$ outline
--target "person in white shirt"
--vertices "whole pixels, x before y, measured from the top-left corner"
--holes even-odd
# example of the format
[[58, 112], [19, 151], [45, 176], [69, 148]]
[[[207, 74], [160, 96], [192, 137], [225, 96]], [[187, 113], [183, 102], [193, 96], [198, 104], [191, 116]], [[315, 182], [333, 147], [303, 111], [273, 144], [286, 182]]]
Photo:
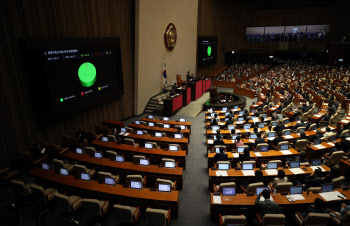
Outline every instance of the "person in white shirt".
[[278, 172], [278, 174], [276, 178], [275, 177], [272, 183], [273, 188], [275, 188], [278, 183], [283, 183], [288, 182], [288, 178], [285, 175], [285, 171], [282, 169], [281, 168]]

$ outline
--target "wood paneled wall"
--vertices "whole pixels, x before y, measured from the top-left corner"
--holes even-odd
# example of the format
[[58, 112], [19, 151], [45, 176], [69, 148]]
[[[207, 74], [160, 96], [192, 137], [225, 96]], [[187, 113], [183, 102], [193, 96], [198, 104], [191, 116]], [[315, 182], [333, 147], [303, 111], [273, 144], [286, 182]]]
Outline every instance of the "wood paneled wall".
[[[100, 124], [104, 119], [121, 120], [133, 115], [133, 69], [134, 23], [133, 1], [127, 0], [5, 0], [0, 2], [0, 64], [1, 72], [0, 87], [1, 91], [0, 98], [1, 135], [0, 140], [0, 167], [7, 165], [8, 161], [12, 159], [15, 151], [25, 151], [32, 146], [35, 141], [44, 141], [55, 144], [59, 144], [63, 134], [74, 135], [78, 129], [93, 129], [95, 124]], [[22, 37], [34, 38], [51, 37], [120, 37], [124, 78], [124, 95], [104, 104], [50, 126], [45, 129], [41, 129], [37, 127], [26, 83], [26, 76], [22, 66], [18, 39]], [[81, 119], [86, 116], [86, 120]]]

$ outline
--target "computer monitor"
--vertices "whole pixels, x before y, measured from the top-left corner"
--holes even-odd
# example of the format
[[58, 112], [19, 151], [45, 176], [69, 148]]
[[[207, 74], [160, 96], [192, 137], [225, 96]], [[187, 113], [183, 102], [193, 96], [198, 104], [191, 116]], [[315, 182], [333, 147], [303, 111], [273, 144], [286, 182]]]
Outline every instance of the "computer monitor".
[[155, 132], [155, 137], [162, 137], [162, 133], [160, 132]]
[[291, 185], [290, 190], [289, 194], [291, 195], [298, 194], [303, 194], [303, 187], [301, 186], [292, 186]]
[[233, 136], [232, 134], [232, 140], [235, 140], [238, 135], [234, 134]]
[[314, 139], [314, 145], [322, 144], [321, 143], [321, 139]]
[[236, 194], [236, 188], [228, 187], [223, 187], [223, 193], [221, 193], [225, 196], [235, 196]]
[[225, 116], [228, 116], [230, 113], [231, 112], [225, 112]]
[[164, 122], [165, 121], [169, 121], [169, 118], [167, 117], [163, 117]]
[[289, 119], [285, 119], [283, 122], [284, 124], [288, 124], [289, 123]]
[[104, 142], [108, 142], [108, 138], [104, 136], [102, 138], [103, 143]]
[[149, 143], [145, 143], [145, 148], [149, 149], [153, 149], [153, 144]]
[[238, 120], [239, 122], [244, 121], [244, 117], [238, 117]]
[[116, 162], [122, 162], [123, 164], [124, 160], [124, 156], [118, 155], [116, 157]]
[[284, 144], [280, 146], [280, 150], [289, 150], [289, 145], [288, 144]]
[[268, 187], [257, 187], [256, 189], [256, 193], [257, 197], [263, 190], [269, 190]]
[[262, 116], [265, 120], [267, 118], [267, 114], [263, 114]]
[[242, 127], [245, 129], [250, 129], [251, 127], [251, 125], [250, 124], [246, 124]]
[[289, 130], [284, 131], [284, 135], [283, 133], [284, 136], [289, 135], [291, 135], [291, 131]]
[[225, 122], [227, 122], [229, 119], [230, 118], [225, 118]]
[[149, 159], [140, 159], [139, 165], [140, 163], [140, 165], [149, 166]]
[[151, 115], [148, 116], [149, 119], [153, 119], [154, 117]]
[[140, 125], [140, 121], [138, 119], [137, 121], [136, 119], [135, 124]]
[[170, 124], [164, 124], [164, 128], [170, 128]]
[[343, 59], [341, 58], [337, 60], [340, 62], [343, 62]]
[[103, 159], [102, 158], [102, 153], [100, 152], [95, 152], [95, 158]]
[[139, 135], [143, 135], [143, 131], [141, 130], [137, 130], [136, 134]]
[[238, 105], [233, 107], [235, 108], [233, 109], [238, 109]]
[[170, 192], [171, 190], [171, 186], [172, 185], [168, 184], [159, 183], [158, 186], [158, 191], [165, 192]]
[[130, 184], [130, 188], [137, 189], [142, 189], [142, 182], [138, 181], [131, 181]]
[[215, 150], [216, 153], [220, 153], [220, 147], [216, 147]]
[[42, 163], [42, 169], [47, 170], [49, 170], [49, 165], [46, 163]]
[[83, 180], [90, 181], [91, 180], [90, 175], [91, 174], [85, 173], [81, 173], [81, 179]]
[[259, 123], [258, 126], [258, 128], [264, 128], [265, 126], [265, 124], [263, 123]]
[[268, 152], [269, 151], [268, 146], [261, 146], [259, 151], [262, 152]]
[[182, 139], [182, 134], [175, 134], [174, 137], [176, 139]]
[[180, 118], [179, 121], [182, 122], [186, 122], [186, 119], [184, 118]]
[[242, 169], [245, 170], [253, 170], [253, 163], [243, 163], [242, 165]]
[[218, 166], [218, 170], [229, 170], [230, 166], [230, 164], [228, 163], [219, 163]]
[[290, 164], [290, 168], [300, 168], [300, 162], [298, 161], [291, 161]]
[[277, 126], [278, 122], [277, 124], [277, 121], [273, 121], [271, 124], [271, 126]]
[[330, 192], [334, 191], [334, 189], [333, 184], [322, 184], [321, 187], [321, 192]]
[[243, 115], [244, 114], [244, 110], [240, 110], [239, 113], [239, 115]]
[[320, 166], [322, 161], [321, 159], [312, 159], [311, 161], [311, 165], [314, 166]]
[[246, 148], [242, 146], [237, 148], [238, 153], [243, 153], [245, 149]]
[[175, 168], [175, 162], [167, 161], [165, 161], [165, 168]]
[[60, 174], [63, 175], [68, 176], [69, 174], [69, 173], [68, 169], [62, 168], [60, 168]]
[[216, 113], [211, 113], [211, 115], [210, 113], [211, 117], [214, 117]]
[[184, 125], [180, 125], [178, 126], [182, 129], [180, 130], [186, 130], [186, 126]]
[[267, 169], [277, 169], [278, 165], [277, 162], [270, 162], [272, 163], [267, 163]]
[[121, 132], [126, 132], [126, 128], [121, 128]]
[[257, 134], [251, 134], [250, 137], [250, 139], [257, 139]]
[[217, 125], [213, 125], [212, 128], [213, 131], [217, 131], [220, 127]]
[[174, 145], [169, 145], [169, 151], [178, 151], [178, 146]]
[[228, 125], [228, 130], [230, 130], [235, 129], [235, 125]]
[[83, 154], [83, 152], [81, 148], [76, 148], [76, 153], [81, 154]]
[[223, 111], [227, 111], [227, 107], [223, 107], [222, 109]]
[[155, 125], [155, 123], [153, 122], [149, 122], [149, 124], [147, 124], [151, 127], [154, 127]]
[[276, 136], [277, 135], [273, 132], [269, 132], [271, 133], [268, 133], [268, 138], [271, 138]]
[[253, 109], [252, 108], [251, 113], [255, 113], [255, 111], [257, 110]]
[[105, 177], [104, 179], [104, 183], [108, 185], [115, 186], [116, 182], [116, 179], [115, 178]]

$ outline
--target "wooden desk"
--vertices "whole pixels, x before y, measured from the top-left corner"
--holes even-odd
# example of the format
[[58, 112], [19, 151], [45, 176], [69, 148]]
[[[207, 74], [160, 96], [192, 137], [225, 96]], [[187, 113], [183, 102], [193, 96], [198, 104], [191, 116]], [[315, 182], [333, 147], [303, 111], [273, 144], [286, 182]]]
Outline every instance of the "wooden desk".
[[103, 120], [103, 125], [106, 125], [110, 128], [115, 127], [117, 128], [121, 128], [125, 127], [124, 124], [124, 122], [118, 121], [109, 120], [105, 120], [104, 122]]
[[110, 150], [110, 149], [115, 151], [119, 154], [124, 154], [125, 156], [125, 160], [131, 162], [132, 162], [133, 156], [133, 155], [137, 154], [138, 155], [144, 155], [148, 158], [151, 158], [151, 162], [154, 162], [160, 164], [162, 158], [170, 158], [174, 159], [179, 162], [179, 166], [182, 166], [184, 169], [186, 165], [186, 152], [182, 150], [176, 151], [166, 151], [163, 149], [152, 149], [140, 148], [139, 146], [135, 147], [131, 145], [118, 144], [114, 142], [105, 142], [98, 140], [94, 140], [93, 142], [92, 140], [92, 145], [99, 148], [99, 149], [106, 150]]
[[[167, 135], [174, 135], [178, 130], [174, 128], [162, 128], [154, 126], [155, 127], [142, 125], [141, 124], [139, 125], [132, 123], [128, 125], [130, 126], [129, 127], [142, 130], [146, 130], [146, 131], [154, 133], [157, 132], [161, 132], [166, 134]], [[188, 129], [180, 131], [183, 132], [184, 136], [189, 139], [190, 137], [190, 130]]]
[[62, 157], [76, 161], [83, 162], [85, 166], [91, 166], [91, 168], [95, 168], [103, 170], [107, 168], [107, 172], [111, 172], [113, 174], [120, 174], [120, 176], [124, 178], [129, 174], [139, 174], [147, 176], [147, 182], [150, 186], [154, 185], [157, 178], [168, 179], [173, 181], [177, 181], [177, 185], [178, 189], [182, 190], [183, 180], [183, 168], [181, 167], [172, 168], [158, 167], [158, 165], [152, 165], [146, 166], [140, 165], [136, 165], [131, 162], [124, 162], [124, 163], [112, 161], [107, 158], [100, 159], [91, 157], [86, 154], [81, 155], [81, 154], [74, 153], [70, 151], [65, 152]]
[[183, 98], [182, 94], [179, 95], [174, 97], [170, 97], [163, 100], [164, 104], [163, 105], [163, 112], [165, 116], [172, 116], [178, 112], [183, 106]]
[[142, 121], [151, 122], [156, 122], [166, 124], [170, 124], [173, 128], [176, 125], [186, 125], [191, 131], [191, 122], [184, 122], [170, 121], [166, 121], [159, 119], [150, 119], [145, 117], [141, 119]]
[[[147, 208], [147, 205], [162, 206], [166, 206], [171, 209], [171, 210], [174, 215], [178, 215], [179, 191], [164, 192], [152, 191], [148, 188], [144, 188], [141, 190], [137, 189], [125, 188], [121, 185], [112, 186], [98, 183], [98, 182], [94, 180], [88, 181], [81, 180], [79, 179], [75, 179], [73, 175], [66, 176], [58, 174], [56, 174], [51, 170], [47, 171], [40, 168], [36, 168], [28, 172], [32, 175], [41, 179], [67, 187], [67, 190], [78, 190], [90, 195], [93, 193], [96, 195], [101, 197], [124, 202], [125, 204], [136, 203], [136, 205], [142, 204], [144, 208]], [[79, 195], [81, 193], [76, 193]]]
[[317, 158], [321, 157], [324, 153], [335, 147], [335, 146], [328, 144], [329, 143], [333, 143], [334, 145], [334, 142], [322, 142], [321, 145], [325, 147], [323, 148], [318, 148], [314, 146], [307, 145], [306, 154], [306, 158], [308, 159]]
[[350, 173], [350, 164], [348, 160], [346, 160], [342, 159], [339, 165], [339, 174], [342, 176], [348, 177]]

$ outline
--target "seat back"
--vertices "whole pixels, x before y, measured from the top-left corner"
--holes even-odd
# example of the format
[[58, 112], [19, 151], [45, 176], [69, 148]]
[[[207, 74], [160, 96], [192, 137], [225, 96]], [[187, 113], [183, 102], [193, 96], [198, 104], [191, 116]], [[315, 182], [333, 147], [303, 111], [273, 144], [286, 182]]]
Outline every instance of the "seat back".
[[91, 199], [85, 198], [83, 199], [82, 200], [82, 207], [84, 211], [84, 214], [86, 214], [90, 216], [98, 216], [98, 217], [102, 216], [102, 209], [99, 203], [99, 200], [95, 199]]
[[306, 149], [307, 144], [307, 140], [305, 139], [300, 139], [302, 140], [298, 140], [295, 144], [295, 150], [299, 151], [297, 152], [305, 151]]
[[10, 182], [12, 186], [13, 190], [14, 196], [18, 198], [26, 197], [28, 196], [30, 192], [29, 188], [25, 184], [23, 181], [15, 180], [11, 180]]
[[[127, 133], [133, 133], [133, 129], [130, 127], [125, 127]], [[141, 123], [142, 125], [142, 120]]]
[[157, 144], [156, 142], [148, 142], [146, 143], [152, 144], [152, 148], [156, 149], [157, 147], [158, 149]]
[[168, 149], [170, 145], [175, 146], [177, 146], [179, 151], [180, 149], [181, 151], [180, 145], [178, 144], [169, 144]]
[[108, 178], [112, 178], [112, 174], [108, 172], [99, 171], [98, 174], [98, 183], [102, 183], [103, 184], [106, 177]]
[[330, 164], [333, 165], [338, 165], [340, 162], [344, 154], [344, 152], [342, 151], [336, 151], [335, 153], [334, 151], [330, 157]]
[[146, 223], [147, 225], [158, 226], [166, 226], [166, 222], [167, 218], [168, 210], [156, 209], [151, 208], [147, 208], [146, 211]]
[[253, 164], [253, 168], [256, 168], [256, 162], [254, 161], [243, 161], [242, 164], [248, 163], [252, 163]]
[[223, 226], [234, 225], [246, 225], [246, 217], [243, 215], [224, 215], [223, 217], [222, 215], [222, 220], [223, 224], [222, 224]]
[[164, 123], [161, 123], [157, 122], [156, 125], [156, 127], [163, 128], [164, 127]]
[[284, 214], [265, 214], [262, 220], [262, 226], [279, 225], [286, 225], [286, 218]]
[[124, 140], [124, 144], [129, 145], [131, 145], [135, 146], [135, 144], [134, 140], [129, 138], [125, 138]]
[[127, 185], [130, 186], [131, 181], [138, 181], [143, 182], [143, 180], [142, 175], [127, 175], [126, 182]]
[[330, 215], [326, 213], [310, 213], [304, 218], [305, 224], [306, 225], [313, 225], [326, 226], [328, 223], [330, 219]]
[[30, 186], [32, 193], [33, 194], [31, 194], [34, 199], [37, 200], [42, 203], [46, 203], [47, 201], [46, 197], [44, 193], [44, 188], [42, 186], [34, 185], [36, 184], [31, 184]]
[[285, 136], [284, 134], [286, 133], [284, 132], [290, 131], [291, 133], [291, 129], [284, 129], [282, 132], [282, 136]]
[[269, 147], [268, 143], [261, 143], [257, 145], [256, 150], [259, 151], [260, 151], [260, 148], [263, 147]]
[[57, 174], [60, 170], [60, 168], [64, 168], [64, 162], [61, 160], [57, 159], [53, 159], [53, 163], [55, 171]]
[[107, 137], [109, 142], [117, 142], [116, 137], [114, 135], [108, 134]]
[[107, 150], [106, 152], [107, 156], [108, 159], [112, 161], [115, 161], [116, 159], [117, 153], [114, 151]]
[[221, 148], [222, 146], [225, 150], [226, 152], [226, 146], [224, 145], [215, 145], [214, 147], [214, 151], [216, 151], [216, 148]]
[[264, 187], [264, 183], [263, 182], [259, 182], [257, 183], [253, 183], [249, 184], [246, 190], [246, 193], [254, 193], [256, 192], [256, 188], [259, 187]]
[[85, 166], [83, 165], [75, 164], [74, 167], [74, 172], [75, 178], [79, 178], [81, 177], [81, 173], [87, 173], [87, 170]]
[[267, 163], [277, 163], [278, 168], [279, 167], [282, 167], [282, 160], [271, 160]]
[[133, 163], [137, 165], [139, 164], [141, 158], [142, 159], [146, 159], [146, 157], [142, 155], [134, 155], [133, 158]]
[[302, 130], [306, 131], [306, 127], [298, 127], [296, 131], [296, 133], [300, 133], [300, 130]]
[[96, 152], [96, 149], [93, 147], [85, 147], [85, 149], [86, 155], [87, 153], [90, 157], [94, 157]]
[[134, 207], [122, 205], [115, 204], [113, 207], [113, 211], [115, 215], [116, 219], [118, 219], [118, 222], [122, 223], [133, 224], [134, 222], [133, 213], [135, 212], [136, 208]]
[[227, 188], [236, 188], [236, 186], [235, 182], [228, 182], [224, 183], [220, 183], [219, 188], [219, 192], [222, 193], [223, 193], [223, 189], [224, 187]]
[[175, 160], [174, 159], [166, 158], [162, 158], [162, 164], [164, 167], [165, 163], [166, 162], [175, 162]]
[[56, 208], [58, 208], [64, 211], [65, 212], [71, 212], [73, 211], [72, 206], [72, 204], [69, 199], [68, 196], [61, 194], [57, 193], [53, 196], [55, 196]]
[[279, 142], [277, 146], [277, 150], [280, 150], [281, 149], [281, 145], [289, 145], [289, 142], [287, 141], [281, 141], [283, 142]]
[[275, 187], [276, 191], [276, 192], [281, 193], [289, 193], [291, 185], [292, 187], [293, 185], [293, 183], [291, 182], [285, 182], [281, 183], [277, 183]]
[[336, 189], [341, 188], [341, 184], [345, 181], [345, 177], [344, 176], [340, 176], [340, 177], [335, 178], [331, 180], [331, 183], [333, 183], [333, 188]]
[[309, 130], [309, 131], [316, 130], [317, 129], [317, 125], [318, 124], [314, 123], [310, 125]]

